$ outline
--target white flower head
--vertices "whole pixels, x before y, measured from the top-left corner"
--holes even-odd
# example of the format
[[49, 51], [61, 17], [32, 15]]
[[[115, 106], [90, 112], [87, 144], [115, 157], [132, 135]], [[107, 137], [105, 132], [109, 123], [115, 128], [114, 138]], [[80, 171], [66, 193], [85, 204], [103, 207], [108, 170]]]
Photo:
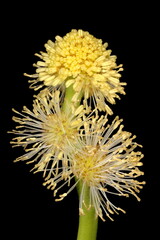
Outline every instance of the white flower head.
[[[140, 199], [137, 195], [145, 182], [139, 182], [136, 178], [144, 174], [139, 168], [142, 164], [140, 161], [143, 155], [140, 151], [135, 151], [134, 148], [142, 147], [133, 141], [135, 137], [130, 133], [122, 130], [123, 126], [120, 119], [116, 117], [112, 124], [107, 126], [107, 130], [105, 127], [106, 121], [107, 121], [105, 117], [101, 117], [99, 120], [95, 121], [95, 117], [91, 123], [84, 123], [84, 134], [81, 134], [78, 141], [76, 149], [75, 149], [69, 153], [70, 165], [67, 172], [68, 176], [63, 185], [67, 184], [70, 185], [71, 179], [75, 177], [76, 181], [71, 187], [67, 193], [61, 194], [58, 200], [62, 200], [80, 181], [82, 185], [79, 208], [80, 210], [80, 214], [84, 214], [83, 207], [86, 206], [87, 208], [94, 207], [97, 216], [99, 216], [104, 221], [103, 212], [112, 220], [114, 219], [110, 216], [114, 213], [118, 213], [119, 210], [125, 212], [124, 210], [114, 205], [109, 199], [109, 195], [111, 194], [128, 197], [130, 194], [135, 196], [139, 201]], [[54, 189], [58, 182], [64, 178], [59, 174], [58, 178], [51, 178], [43, 184], [48, 186], [48, 188]], [[84, 194], [86, 190], [86, 187], [89, 188], [90, 201], [88, 205], [86, 204]], [[57, 191], [61, 188], [61, 186], [53, 192], [56, 196]]]
[[65, 113], [61, 111], [61, 100], [60, 91], [56, 91], [51, 93], [49, 91], [45, 90], [48, 93], [43, 96], [44, 91], [39, 94], [34, 101], [33, 106], [33, 111], [30, 111], [27, 107], [23, 107], [22, 113], [20, 113], [13, 109], [13, 111], [19, 116], [13, 117], [14, 121], [19, 123], [15, 130], [9, 132], [18, 135], [16, 138], [15, 136], [11, 142], [14, 146], [21, 146], [25, 149], [25, 154], [17, 158], [15, 161], [25, 161], [28, 163], [35, 162], [34, 170], [43, 171], [45, 177], [47, 173], [49, 178], [51, 171], [46, 172], [46, 168], [50, 167], [51, 169], [56, 168], [54, 174], [57, 173], [60, 163], [65, 168], [68, 164], [68, 156], [67, 158], [68, 147], [73, 145], [76, 137], [82, 124], [82, 120], [81, 116], [83, 111], [83, 105], [80, 106], [72, 113], [69, 111]]

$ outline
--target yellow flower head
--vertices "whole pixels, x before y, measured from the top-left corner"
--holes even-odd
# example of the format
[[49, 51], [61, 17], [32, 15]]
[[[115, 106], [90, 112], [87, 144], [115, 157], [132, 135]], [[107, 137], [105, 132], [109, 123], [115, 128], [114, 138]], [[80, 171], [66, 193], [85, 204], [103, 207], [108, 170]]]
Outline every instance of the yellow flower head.
[[116, 56], [111, 54], [111, 50], [106, 49], [108, 45], [107, 42], [103, 44], [101, 39], [97, 39], [86, 31], [78, 30], [73, 30], [62, 38], [63, 37], [57, 36], [55, 43], [50, 40], [45, 44], [46, 52], [40, 52], [40, 54], [35, 54], [42, 60], [33, 65], [37, 68], [36, 73], [32, 75], [24, 74], [35, 79], [31, 81], [32, 83], [31, 87], [37, 89], [44, 86], [64, 86], [67, 88], [73, 84], [73, 88], [75, 91], [73, 98], [73, 102], [77, 101], [80, 94], [83, 94], [85, 101], [90, 97], [93, 97], [93, 102], [100, 110], [104, 110], [111, 114], [112, 112], [108, 105], [105, 104], [105, 99], [113, 105], [115, 102], [115, 98], [119, 98], [118, 94], [125, 94], [123, 86], [126, 83], [121, 83], [119, 80], [121, 76], [120, 71], [123, 71], [122, 65], [116, 65]]
[[[120, 119], [116, 117], [112, 124], [107, 126], [107, 128], [103, 127], [106, 123], [106, 117], [102, 117], [97, 121], [93, 120], [91, 124], [85, 123], [84, 127], [85, 133], [80, 135], [77, 147], [74, 151], [70, 151], [69, 155], [70, 161], [70, 167], [66, 173], [67, 179], [66, 184], [70, 185], [70, 182], [73, 177], [76, 179], [76, 183], [70, 188], [68, 192], [61, 195], [58, 201], [63, 199], [76, 186], [78, 182], [82, 182], [82, 188], [81, 192], [79, 210], [80, 208], [80, 214], [84, 214], [83, 207], [84, 205], [88, 208], [94, 206], [97, 215], [104, 221], [103, 212], [112, 220], [111, 214], [118, 213], [118, 211], [126, 212], [120, 208], [115, 206], [109, 199], [110, 194], [121, 196], [129, 197], [129, 193], [133, 195], [139, 200], [141, 199], [137, 195], [145, 182], [140, 182], [134, 179], [144, 174], [139, 170], [139, 166], [142, 166], [141, 159], [144, 155], [139, 151], [133, 151], [139, 145], [132, 140], [136, 137], [130, 133], [122, 130], [123, 126]], [[58, 180], [58, 182], [64, 178], [59, 173], [59, 179], [53, 177], [46, 181], [44, 185], [48, 184], [48, 188], [54, 189]], [[84, 198], [85, 187], [89, 188], [90, 201], [88, 207]], [[53, 192], [56, 196], [57, 191], [61, 188], [61, 186]]]
[[33, 104], [33, 111], [31, 111], [26, 107], [24, 107], [22, 113], [20, 113], [13, 109], [14, 112], [20, 116], [16, 117], [12, 117], [14, 121], [19, 123], [20, 125], [10, 132], [19, 136], [12, 139], [11, 143], [15, 146], [21, 146], [25, 149], [25, 154], [17, 158], [16, 161], [25, 161], [28, 163], [35, 162], [35, 170], [44, 172], [44, 176], [48, 175], [48, 178], [52, 172], [53, 166], [56, 170], [54, 174], [58, 171], [59, 165], [59, 161], [62, 161], [63, 168], [67, 167], [68, 161], [67, 154], [69, 146], [71, 148], [75, 141], [77, 135], [82, 124], [82, 120], [81, 115], [82, 115], [83, 107], [80, 105], [72, 115], [71, 112], [63, 113], [60, 108], [61, 99], [59, 91], [51, 93], [47, 91], [46, 97], [41, 98], [39, 94]]

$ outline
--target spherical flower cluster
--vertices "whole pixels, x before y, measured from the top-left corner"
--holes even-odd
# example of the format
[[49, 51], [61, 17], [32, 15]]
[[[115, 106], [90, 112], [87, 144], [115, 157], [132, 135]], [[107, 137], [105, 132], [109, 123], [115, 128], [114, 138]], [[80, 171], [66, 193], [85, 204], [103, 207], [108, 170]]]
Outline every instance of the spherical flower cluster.
[[38, 89], [44, 86], [52, 87], [64, 85], [67, 89], [72, 84], [75, 92], [72, 99], [73, 102], [77, 102], [81, 94], [83, 95], [85, 104], [87, 104], [87, 99], [92, 98], [93, 102], [98, 108], [100, 110], [107, 111], [107, 113], [112, 114], [112, 111], [109, 106], [105, 102], [105, 98], [110, 104], [115, 104], [115, 98], [119, 98], [119, 94], [125, 94], [123, 86], [126, 84], [119, 81], [121, 75], [120, 73], [123, 69], [122, 64], [118, 65], [116, 63], [116, 56], [111, 54], [111, 50], [106, 49], [108, 45], [107, 42], [103, 44], [101, 39], [97, 39], [86, 31], [78, 30], [73, 30], [64, 37], [57, 36], [55, 42], [49, 41], [45, 44], [46, 52], [41, 52], [35, 55], [42, 59], [33, 65], [36, 67], [36, 74], [31, 75], [25, 74], [36, 79], [29, 81], [32, 82], [31, 87]]
[[[92, 122], [88, 122], [84, 124], [84, 129], [78, 137], [76, 148], [69, 150], [70, 167], [67, 170], [65, 176], [68, 176], [63, 185], [67, 183], [70, 187], [67, 193], [60, 194], [60, 196], [57, 201], [61, 200], [68, 195], [81, 180], [82, 186], [79, 205], [80, 214], [84, 214], [84, 206], [88, 209], [94, 206], [97, 217], [98, 216], [104, 221], [103, 212], [112, 220], [114, 219], [110, 215], [119, 211], [125, 212], [124, 210], [114, 205], [109, 199], [110, 194], [121, 196], [129, 197], [130, 194], [136, 197], [139, 202], [140, 198], [136, 195], [145, 183], [144, 181], [140, 182], [134, 179], [144, 174], [139, 168], [143, 164], [139, 161], [143, 158], [143, 154], [139, 151], [133, 150], [142, 146], [132, 140], [136, 138], [130, 133], [122, 130], [123, 126], [119, 117], [115, 118], [111, 125], [105, 126], [107, 121], [105, 117], [101, 117], [98, 122], [93, 119]], [[60, 172], [58, 176], [50, 176], [52, 177], [43, 184], [54, 190], [54, 196], [56, 196], [57, 192], [61, 187], [61, 185], [57, 188], [57, 183], [64, 179], [64, 172]], [[86, 188], [89, 189], [90, 200], [88, 206], [85, 201], [84, 194]], [[76, 183], [71, 186], [71, 179], [76, 179]]]
[[[16, 161], [25, 161], [29, 163], [35, 162], [34, 170], [39, 171], [43, 171], [45, 177], [47, 173], [50, 176], [52, 169], [56, 167], [56, 172], [58, 171], [59, 165], [59, 160], [61, 160], [63, 167], [67, 167], [68, 161], [67, 155], [68, 147], [72, 147], [74, 145], [75, 139], [82, 125], [82, 120], [81, 116], [83, 111], [83, 106], [79, 106], [73, 114], [62, 112], [60, 106], [61, 101], [60, 92], [58, 91], [51, 93], [48, 90], [45, 97], [41, 98], [39, 96], [34, 100], [33, 107], [33, 111], [30, 111], [27, 107], [23, 106], [23, 113], [20, 113], [13, 109], [14, 112], [20, 116], [14, 116], [12, 119], [20, 125], [10, 132], [19, 136], [12, 139], [11, 143], [15, 146], [22, 146], [26, 153], [15, 160]], [[46, 169], [50, 168], [50, 171], [46, 170]]]

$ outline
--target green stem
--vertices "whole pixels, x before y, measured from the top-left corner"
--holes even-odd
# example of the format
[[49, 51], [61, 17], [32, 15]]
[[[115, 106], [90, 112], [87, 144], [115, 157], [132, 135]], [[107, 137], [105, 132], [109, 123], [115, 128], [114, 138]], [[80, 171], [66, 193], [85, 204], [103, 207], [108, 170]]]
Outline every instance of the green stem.
[[66, 112], [71, 109], [72, 99], [73, 96], [75, 92], [74, 91], [72, 85], [70, 87], [66, 88], [65, 94], [64, 101], [62, 105], [62, 111]]
[[[98, 225], [98, 216], [97, 218], [95, 214], [95, 210], [93, 207], [89, 208], [90, 200], [90, 191], [89, 187], [85, 186], [85, 187], [83, 190], [85, 207], [83, 203], [83, 209], [84, 215], [80, 215], [79, 218], [79, 227], [78, 231], [77, 240], [96, 240]], [[80, 196], [82, 187], [82, 184], [79, 184], [78, 189], [79, 196]]]
[[[83, 199], [85, 203], [85, 207], [83, 203], [83, 209], [84, 215], [80, 215], [79, 218], [79, 226], [78, 231], [77, 240], [96, 240], [97, 231], [98, 223], [98, 218], [95, 217], [95, 209], [92, 207], [89, 208], [90, 200], [90, 191], [89, 187], [85, 186], [85, 187], [83, 190], [83, 194], [84, 198]], [[62, 111], [66, 113], [69, 113], [71, 109], [72, 99], [74, 92], [72, 84], [71, 86], [67, 88], [65, 94], [64, 101], [62, 105]], [[80, 199], [81, 192], [82, 188], [82, 182], [80, 182], [77, 187], [79, 198]], [[80, 104], [81, 99], [83, 95], [84, 94], [80, 93], [78, 100], [75, 106], [76, 107], [78, 107]]]
[[[64, 101], [62, 105], [62, 111], [67, 112], [71, 110], [71, 104], [73, 104], [72, 102], [72, 98], [75, 93], [74, 88], [73, 90], [73, 85], [69, 86], [71, 87], [66, 88], [65, 94]], [[75, 105], [75, 107], [78, 107], [79, 106], [83, 95], [82, 92], [79, 94], [78, 100]]]

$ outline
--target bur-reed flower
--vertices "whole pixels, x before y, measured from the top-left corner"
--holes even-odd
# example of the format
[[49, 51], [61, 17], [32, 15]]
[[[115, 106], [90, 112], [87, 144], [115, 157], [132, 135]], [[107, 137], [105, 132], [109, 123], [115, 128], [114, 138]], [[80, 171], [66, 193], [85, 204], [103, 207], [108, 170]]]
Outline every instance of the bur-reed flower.
[[13, 111], [18, 115], [13, 117], [13, 120], [19, 124], [16, 128], [10, 132], [18, 136], [13, 138], [11, 142], [14, 147], [21, 146], [24, 148], [25, 154], [17, 158], [15, 161], [24, 161], [27, 163], [35, 163], [34, 171], [39, 171], [43, 170], [45, 176], [50, 177], [51, 171], [46, 171], [48, 167], [56, 169], [55, 174], [58, 170], [60, 164], [65, 168], [68, 164], [68, 159], [67, 155], [69, 146], [70, 148], [74, 142], [77, 135], [82, 124], [82, 120], [81, 116], [83, 111], [83, 105], [79, 106], [73, 114], [69, 109], [66, 113], [61, 111], [61, 98], [60, 91], [50, 92], [46, 89], [47, 93], [41, 92], [35, 99], [33, 105], [33, 111], [31, 111], [26, 107], [24, 105], [22, 113], [19, 112], [13, 109]]
[[108, 104], [109, 103], [114, 104], [116, 98], [120, 98], [118, 94], [125, 94], [123, 86], [127, 84], [119, 81], [121, 75], [120, 73], [123, 69], [122, 64], [118, 65], [116, 63], [116, 56], [111, 54], [111, 50], [107, 50], [108, 43], [103, 44], [101, 39], [97, 39], [86, 31], [74, 29], [63, 37], [57, 36], [55, 42], [49, 40], [45, 45], [46, 51], [35, 54], [41, 59], [34, 65], [36, 68], [36, 74], [25, 74], [25, 75], [35, 79], [30, 81], [31, 83], [31, 88], [37, 90], [42, 87], [53, 87], [62, 86], [66, 88], [73, 84], [73, 88], [75, 92], [71, 101], [76, 104], [81, 94], [84, 98], [84, 103], [87, 107], [90, 103], [89, 98], [99, 110], [107, 111], [107, 113], [112, 114], [112, 111]]
[[[144, 181], [141, 182], [135, 179], [144, 173], [138, 168], [143, 165], [140, 161], [143, 155], [140, 151], [135, 151], [136, 148], [142, 146], [134, 142], [135, 136], [128, 132], [123, 130], [122, 120], [117, 117], [114, 120], [111, 125], [106, 125], [107, 119], [103, 115], [100, 119], [93, 118], [91, 123], [88, 122], [84, 124], [84, 128], [78, 138], [76, 148], [70, 148], [69, 155], [70, 165], [66, 172], [66, 178], [63, 184], [64, 178], [60, 171], [58, 176], [53, 176], [44, 183], [50, 189], [54, 190], [54, 197], [57, 193], [65, 184], [71, 186], [67, 192], [59, 195], [56, 201], [61, 200], [71, 192], [77, 184], [81, 183], [82, 186], [80, 195], [79, 210], [80, 214], [84, 215], [84, 207], [88, 209], [94, 206], [96, 215], [98, 216], [103, 220], [105, 220], [103, 213], [112, 220], [114, 219], [110, 216], [119, 211], [126, 212], [122, 209], [114, 205], [110, 200], [110, 194], [115, 195], [128, 197], [132, 195], [136, 197], [139, 202], [140, 199], [137, 194], [145, 183]], [[85, 201], [85, 188], [89, 188], [89, 205]], [[72, 185], [71, 183], [73, 178], [77, 181]], [[49, 171], [51, 169], [45, 169]]]

